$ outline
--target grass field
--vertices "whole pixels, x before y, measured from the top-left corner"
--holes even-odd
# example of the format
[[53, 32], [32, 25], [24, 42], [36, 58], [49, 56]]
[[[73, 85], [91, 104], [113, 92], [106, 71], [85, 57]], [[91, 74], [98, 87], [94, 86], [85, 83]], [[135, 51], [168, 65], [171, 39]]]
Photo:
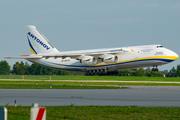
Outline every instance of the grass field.
[[[109, 80], [126, 81], [169, 81], [180, 82], [180, 78], [178, 77], [129, 77], [113, 76], [51, 76], [51, 79], [54, 80]], [[49, 76], [45, 75], [39, 76], [41, 75], [23, 75], [24, 77], [24, 79], [29, 79], [34, 80], [32, 79], [39, 80], [48, 80], [50, 79]], [[0, 75], [0, 79], [22, 79], [22, 75]]]
[[[70, 82], [72, 81], [67, 82], [63, 81], [48, 81], [42, 80], [44, 81], [38, 81], [36, 85], [36, 81], [0, 81], [0, 89], [50, 89], [50, 84], [52, 84], [52, 89], [119, 89], [119, 85], [120, 83], [122, 87], [120, 88], [128, 88], [124, 86], [130, 85], [141, 86], [143, 85], [146, 86], [180, 86], [180, 84], [179, 83], [175, 84], [177, 83], [130, 83], [112, 82], [82, 82], [82, 86], [81, 87], [81, 82]], [[109, 85], [111, 86], [108, 86]]]
[[[94, 86], [82, 85], [78, 82], [69, 82], [67, 85], [67, 82], [50, 82], [50, 83], [46, 81], [39, 81], [36, 85], [36, 82], [34, 81], [0, 81], [0, 89], [50, 89], [50, 85], [51, 83], [52, 85], [52, 89], [120, 89], [119, 87], [109, 86]], [[121, 87], [121, 89], [128, 88], [126, 87]]]
[[[70, 120], [68, 119], [77, 120], [106, 120], [104, 119], [112, 120], [129, 119], [148, 120], [146, 119], [151, 120], [157, 119], [164, 120], [169, 120], [180, 119], [180, 108], [174, 108], [154, 107], [130, 107], [110, 106], [75, 106], [71, 105], [69, 106], [64, 106], [50, 107], [46, 107], [47, 114], [46, 116], [47, 120], [58, 120], [63, 119]], [[30, 118], [30, 108], [32, 107], [24, 107], [20, 106], [16, 107], [9, 106], [5, 107], [8, 109], [8, 120], [29, 120]]]
[[[15, 89], [46, 89], [50, 88], [49, 84], [52, 84], [52, 89], [117, 89], [119, 84], [121, 84], [122, 87], [125, 86], [129, 85], [142, 86], [180, 86], [180, 83], [141, 83], [144, 81], [148, 81], [155, 82], [159, 81], [160, 82], [180, 82], [180, 78], [179, 77], [175, 77], [171, 78], [170, 77], [166, 78], [162, 77], [129, 77], [109, 76], [51, 76], [51, 81], [47, 81], [45, 80], [49, 80], [49, 76], [29, 75], [24, 76], [25, 80], [40, 80], [36, 86], [36, 81], [23, 81], [21, 75], [0, 75], [0, 79], [18, 79], [22, 81], [9, 81], [11, 80], [3, 81], [5, 80], [0, 81], [0, 88]], [[85, 80], [97, 80], [99, 81], [97, 82], [89, 82]], [[123, 81], [140, 81], [138, 82], [132, 82], [134, 83], [126, 82], [120, 82]], [[107, 87], [107, 85], [114, 85], [117, 87]], [[84, 80], [84, 82], [82, 82], [83, 85], [84, 86], [80, 86], [81, 84], [81, 81], [79, 81], [78, 80]], [[103, 80], [108, 80], [109, 82], [103, 82]], [[60, 81], [62, 80], [69, 80], [71, 81]], [[58, 81], [52, 81], [54, 80], [60, 80]], [[78, 81], [72, 81], [71, 80], [72, 80], [77, 80]], [[117, 81], [115, 82], [111, 82], [112, 81]], [[96, 86], [99, 85], [101, 86]]]

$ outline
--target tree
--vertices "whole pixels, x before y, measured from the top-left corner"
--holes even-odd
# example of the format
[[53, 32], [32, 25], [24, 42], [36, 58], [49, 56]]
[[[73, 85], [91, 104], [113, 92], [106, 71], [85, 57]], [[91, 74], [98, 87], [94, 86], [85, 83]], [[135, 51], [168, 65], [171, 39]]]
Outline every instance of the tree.
[[145, 76], [145, 70], [142, 68], [139, 69], [135, 71], [135, 76]]
[[176, 75], [174, 76], [179, 77], [180, 75], [180, 70], [177, 70], [176, 73]]
[[180, 65], [177, 65], [176, 74], [175, 76], [179, 77], [180, 75]]
[[177, 70], [180, 70], [180, 65], [177, 65]]
[[13, 73], [17, 75], [19, 75], [20, 66], [19, 62], [16, 62], [13, 66]]
[[[57, 70], [55, 69], [49, 68], [36, 64], [32, 64], [28, 67], [27, 72], [27, 74], [32, 75], [61, 75], [61, 70]], [[63, 74], [66, 75], [66, 73]]]
[[168, 74], [169, 74], [168, 70], [165, 70], [160, 72], [164, 75], [166, 76], [164, 77], [169, 77]]
[[137, 70], [138, 69], [131, 69], [129, 72], [130, 76], [135, 76], [135, 74]]
[[13, 69], [13, 73], [15, 73], [17, 75], [23, 75], [27, 74], [27, 70], [29, 66], [26, 61], [25, 65], [21, 60], [21, 63], [17, 62], [14, 64]]
[[163, 74], [160, 73], [155, 71], [151, 71], [149, 78], [150, 77], [163, 77]]
[[31, 64], [28, 68], [27, 70], [27, 74], [30, 75], [36, 75], [35, 72], [36, 74], [36, 70], [38, 66], [37, 64]]
[[118, 76], [128, 76], [130, 72], [128, 72], [130, 71], [126, 69], [124, 70], [120, 70], [118, 74]]
[[8, 75], [10, 72], [10, 67], [8, 63], [6, 62], [8, 61], [0, 61], [0, 75]]
[[175, 77], [176, 73], [176, 70], [174, 66], [170, 71], [168, 76], [171, 77]]

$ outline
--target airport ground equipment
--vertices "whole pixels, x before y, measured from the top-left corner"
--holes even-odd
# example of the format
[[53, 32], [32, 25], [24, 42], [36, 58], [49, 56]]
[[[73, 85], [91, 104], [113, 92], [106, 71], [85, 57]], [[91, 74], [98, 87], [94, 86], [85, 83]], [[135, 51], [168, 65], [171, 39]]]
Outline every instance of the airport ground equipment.
[[38, 107], [38, 103], [33, 103], [32, 106], [30, 116], [30, 120], [46, 120], [46, 108], [44, 107]]
[[14, 103], [15, 108], [17, 106], [16, 102], [17, 103], [16, 99], [15, 98]]
[[7, 108], [5, 107], [1, 107], [0, 110], [0, 120], [7, 120]]

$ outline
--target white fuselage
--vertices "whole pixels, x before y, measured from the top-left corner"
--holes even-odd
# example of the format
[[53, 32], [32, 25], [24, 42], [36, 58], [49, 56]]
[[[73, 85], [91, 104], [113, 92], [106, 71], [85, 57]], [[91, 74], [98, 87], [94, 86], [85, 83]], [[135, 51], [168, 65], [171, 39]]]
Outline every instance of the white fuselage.
[[97, 58], [97, 64], [93, 65], [85, 65], [81, 63], [80, 64], [80, 60], [72, 59], [69, 57], [64, 58], [59, 58], [51, 57], [47, 59], [46, 58], [34, 59], [27, 59], [28, 61], [48, 67], [56, 69], [66, 70], [79, 71], [95, 70], [96, 69], [100, 70], [101, 69], [107, 69], [110, 71], [118, 70], [123, 69], [139, 68], [148, 67], [160, 66], [161, 65], [166, 64], [175, 60], [178, 59], [178, 55], [174, 52], [161, 46], [162, 45], [144, 45], [146, 46], [141, 46], [123, 47], [119, 48], [103, 49], [82, 50], [76, 51], [59, 52], [59, 54], [77, 54], [75, 53], [81, 54], [85, 56], [91, 53], [92, 54], [101, 53], [105, 52], [107, 55], [109, 50], [110, 52], [115, 51], [120, 51], [115, 54], [118, 58], [117, 62], [113, 63], [104, 63], [101, 59]]

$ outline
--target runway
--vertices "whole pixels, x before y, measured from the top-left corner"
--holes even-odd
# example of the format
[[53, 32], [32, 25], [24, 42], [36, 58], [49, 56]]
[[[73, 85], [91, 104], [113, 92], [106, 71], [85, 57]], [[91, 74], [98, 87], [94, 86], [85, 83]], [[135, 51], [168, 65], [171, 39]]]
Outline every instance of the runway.
[[0, 89], [0, 105], [4, 105], [8, 104], [12, 107], [14, 105], [14, 101], [16, 98], [17, 102], [17, 106], [21, 105], [22, 106], [31, 106], [33, 102], [34, 103], [38, 103], [40, 107], [41, 106], [67, 106], [71, 105], [78, 106], [97, 105], [102, 106], [129, 106], [150, 107], [180, 107], [180, 87], [178, 86], [129, 86], [128, 85], [129, 89]]

